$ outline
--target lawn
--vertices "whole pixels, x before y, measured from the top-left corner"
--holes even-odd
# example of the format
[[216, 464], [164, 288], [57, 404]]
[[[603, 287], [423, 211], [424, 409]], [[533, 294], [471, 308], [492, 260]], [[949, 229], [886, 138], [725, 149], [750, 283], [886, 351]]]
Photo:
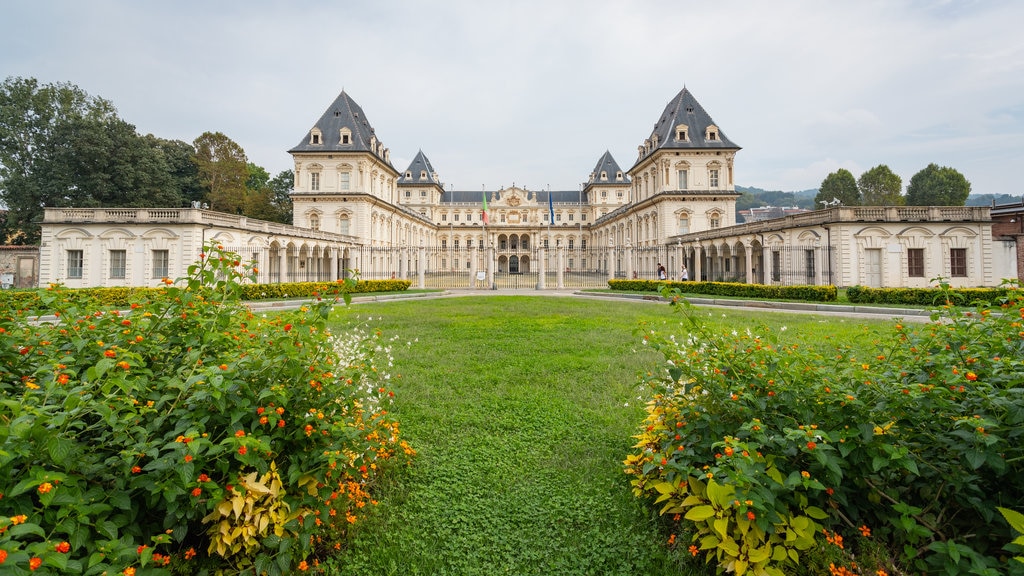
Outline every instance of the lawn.
[[[369, 520], [357, 526], [347, 548], [328, 572], [338, 574], [468, 575], [477, 574], [708, 574], [703, 566], [690, 562], [684, 546], [677, 550], [667, 547], [661, 521], [631, 491], [621, 463], [633, 443], [632, 437], [644, 415], [637, 375], [658, 366], [659, 356], [644, 347], [636, 329], [641, 321], [665, 330], [682, 331], [682, 318], [664, 304], [530, 296], [452, 298], [360, 304], [337, 310], [331, 320], [336, 331], [356, 322], [392, 335], [397, 413], [404, 436], [419, 452], [412, 468], [389, 478], [378, 490], [382, 502]], [[828, 337], [869, 342], [871, 329], [862, 321], [767, 313], [760, 314], [706, 309], [700, 313], [718, 328], [741, 329], [761, 322], [810, 341]]]

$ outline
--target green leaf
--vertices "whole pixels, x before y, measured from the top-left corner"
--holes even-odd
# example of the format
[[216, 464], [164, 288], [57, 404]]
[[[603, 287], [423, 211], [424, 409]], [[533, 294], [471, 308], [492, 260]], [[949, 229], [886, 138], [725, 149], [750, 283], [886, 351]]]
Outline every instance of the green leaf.
[[696, 506], [688, 511], [685, 516], [685, 519], [695, 522], [701, 522], [715, 515], [715, 509], [709, 505], [704, 505], [700, 506]]
[[813, 506], [809, 506], [803, 510], [807, 515], [817, 520], [823, 520], [828, 518], [828, 513], [821, 509], [817, 507]]
[[24, 523], [18, 525], [9, 527], [7, 533], [12, 538], [19, 537], [31, 534], [43, 538], [47, 537], [44, 531], [39, 525], [32, 523]]
[[997, 509], [1016, 532], [1020, 533], [1024, 533], [1024, 514], [1011, 509], [1001, 507], [997, 507]]
[[51, 436], [47, 443], [47, 450], [56, 465], [62, 465], [72, 453], [77, 445], [74, 441], [62, 436], [57, 435]]

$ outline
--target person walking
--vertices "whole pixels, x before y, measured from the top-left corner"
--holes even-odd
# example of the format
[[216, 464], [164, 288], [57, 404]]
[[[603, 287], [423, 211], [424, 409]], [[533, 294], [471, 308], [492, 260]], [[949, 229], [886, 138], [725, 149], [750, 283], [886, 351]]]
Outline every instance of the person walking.
[[689, 280], [687, 267], [686, 268], [685, 263], [682, 267], [680, 279], [682, 280], [680, 281], [687, 281]]
[[667, 280], [667, 273], [665, 267], [659, 262], [657, 266], [657, 271], [659, 280]]

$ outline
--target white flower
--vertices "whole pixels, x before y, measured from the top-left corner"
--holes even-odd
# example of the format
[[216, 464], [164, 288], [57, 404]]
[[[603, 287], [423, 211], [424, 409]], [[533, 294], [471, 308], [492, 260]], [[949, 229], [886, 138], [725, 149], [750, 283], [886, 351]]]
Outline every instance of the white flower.
[[627, 401], [625, 404], [624, 402], [624, 407], [628, 407], [629, 405], [629, 404]]
[[783, 326], [780, 328], [780, 332], [783, 332], [787, 330], [787, 326]]

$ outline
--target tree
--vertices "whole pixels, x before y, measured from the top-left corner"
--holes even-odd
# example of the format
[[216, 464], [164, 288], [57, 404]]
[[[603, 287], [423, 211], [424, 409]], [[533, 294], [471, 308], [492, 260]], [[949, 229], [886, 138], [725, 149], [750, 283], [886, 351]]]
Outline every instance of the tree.
[[906, 200], [908, 205], [921, 206], [964, 206], [971, 189], [971, 185], [961, 173], [951, 167], [940, 167], [932, 163], [912, 177], [908, 186]]
[[39, 160], [38, 172], [44, 175], [39, 184], [44, 205], [81, 207], [102, 206], [151, 207], [176, 207], [181, 205], [181, 199], [162, 151], [151, 146], [149, 141], [137, 134], [134, 126], [118, 118], [99, 119], [73, 118], [63, 122], [54, 129], [45, 145], [48, 153]]
[[48, 147], [59, 144], [51, 135], [67, 121], [83, 118], [99, 121], [116, 118], [116, 112], [110, 101], [91, 96], [71, 83], [39, 84], [35, 78], [8, 77], [0, 87], [0, 201], [8, 207], [9, 211], [3, 236], [15, 242], [26, 244], [38, 243], [39, 225], [45, 203], [42, 190], [49, 176], [38, 168], [54, 152]]
[[271, 204], [278, 210], [279, 217], [276, 221], [289, 224], [293, 224], [293, 205], [291, 197], [291, 193], [294, 188], [294, 172], [290, 169], [279, 172], [269, 183], [272, 194]]
[[[291, 206], [290, 193], [293, 179], [291, 171], [284, 172], [273, 180], [265, 169], [252, 163], [248, 163], [248, 170], [249, 176], [247, 182], [246, 206], [244, 212], [249, 217], [276, 222], [291, 224]], [[288, 179], [287, 186], [282, 200], [280, 193], [281, 182], [282, 176]]]
[[230, 213], [243, 214], [246, 204], [246, 186], [249, 176], [247, 159], [244, 150], [236, 143], [222, 133], [205, 132], [194, 141], [195, 161], [198, 167], [199, 181], [205, 190], [207, 200], [212, 209]]
[[178, 140], [166, 140], [150, 134], [144, 137], [153, 148], [159, 149], [164, 156], [169, 168], [169, 172], [183, 204], [206, 201], [205, 191], [199, 180], [199, 172], [195, 157], [195, 148], [189, 143]]
[[856, 180], [851, 172], [845, 169], [839, 169], [826, 177], [820, 186], [818, 194], [814, 197], [814, 209], [824, 208], [838, 200], [840, 205], [847, 206], [857, 206], [861, 204], [861, 199]]
[[900, 177], [892, 172], [885, 164], [870, 169], [861, 175], [857, 183], [863, 202], [864, 206], [899, 206], [905, 204], [905, 198], [901, 195], [902, 181]]

